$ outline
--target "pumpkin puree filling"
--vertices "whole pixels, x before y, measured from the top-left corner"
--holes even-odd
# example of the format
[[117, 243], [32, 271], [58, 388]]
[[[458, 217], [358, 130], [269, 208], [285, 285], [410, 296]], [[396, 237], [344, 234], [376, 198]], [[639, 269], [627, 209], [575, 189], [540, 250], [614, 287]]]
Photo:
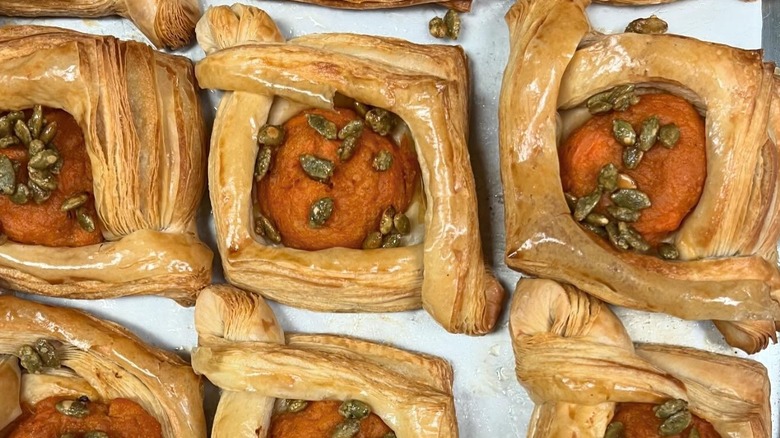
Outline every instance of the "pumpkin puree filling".
[[659, 431], [665, 420], [658, 417], [654, 411], [655, 405], [646, 403], [619, 403], [616, 408], [615, 415], [612, 420], [612, 424], [621, 423], [623, 432], [621, 436], [633, 438], [659, 438], [663, 437], [672, 438], [720, 438], [721, 436], [709, 422], [692, 414], [690, 424], [680, 433], [669, 435], [662, 435]]
[[337, 436], [356, 438], [386, 438], [395, 436], [387, 425], [376, 415], [372, 413], [357, 421], [356, 434], [350, 434], [346, 430], [344, 435], [337, 435], [339, 427], [345, 423], [345, 417], [338, 411], [343, 402], [335, 401], [313, 401], [307, 403], [305, 408], [297, 412], [280, 412], [273, 416], [269, 438], [331, 438]]
[[[35, 195], [28, 166], [31, 156], [35, 154], [34, 146], [27, 146], [16, 136], [20, 134], [11, 128], [12, 133], [4, 138], [17, 139], [16, 144], [0, 149], [0, 156], [9, 158], [15, 173], [13, 193], [4, 191], [0, 198], [0, 224], [2, 231], [10, 240], [18, 243], [56, 247], [76, 247], [100, 243], [103, 239], [98, 224], [92, 193], [93, 189], [91, 168], [82, 131], [75, 119], [63, 110], [44, 108], [43, 113], [42, 133], [49, 124], [56, 126], [53, 137], [45, 146], [59, 155], [59, 162], [39, 170], [39, 174], [55, 182], [56, 188]], [[23, 113], [27, 125], [34, 111], [28, 110]], [[90, 220], [93, 226], [84, 226], [83, 219]], [[72, 208], [65, 212], [64, 206], [67, 200]], [[4, 170], [0, 161], [0, 173]]]

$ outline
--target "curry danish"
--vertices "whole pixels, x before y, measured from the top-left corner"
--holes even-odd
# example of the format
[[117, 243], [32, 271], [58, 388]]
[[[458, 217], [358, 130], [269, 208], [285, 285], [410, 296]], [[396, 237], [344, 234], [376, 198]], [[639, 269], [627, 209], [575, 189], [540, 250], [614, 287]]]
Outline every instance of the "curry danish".
[[148, 346], [121, 326], [101, 320], [77, 310], [53, 307], [9, 296], [0, 296], [0, 388], [4, 389], [0, 402], [0, 436], [11, 438], [69, 436], [175, 438], [206, 438], [206, 431], [201, 380], [186, 363], [173, 354]]
[[223, 390], [211, 431], [213, 437], [257, 437], [289, 438], [303, 436], [318, 438], [361, 436], [368, 438], [415, 437], [453, 438], [458, 436], [452, 393], [452, 371], [448, 363], [437, 358], [356, 339], [330, 335], [284, 334], [272, 311], [259, 295], [221, 285], [208, 287], [200, 294], [195, 309], [195, 322], [199, 337], [198, 346], [193, 352], [193, 368]]
[[510, 311], [510, 331], [515, 352], [517, 377], [536, 405], [528, 429], [528, 437], [576, 436], [581, 437], [629, 437], [654, 438], [664, 436], [699, 437], [769, 437], [771, 432], [769, 379], [765, 368], [759, 362], [683, 347], [655, 344], [633, 344], [619, 320], [604, 303], [568, 285], [563, 286], [551, 280], [521, 280], [517, 285]]
[[761, 52], [743, 50], [675, 35], [630, 33], [603, 35], [591, 31], [585, 12], [590, 1], [518, 1], [507, 15], [511, 37], [511, 56], [505, 73], [500, 106], [500, 152], [506, 207], [507, 265], [520, 271], [569, 283], [613, 304], [666, 313], [686, 319], [714, 319], [730, 343], [752, 353], [765, 347], [775, 336], [775, 321], [780, 319], [780, 276], [776, 265], [778, 232], [778, 149], [775, 140], [780, 121], [780, 86], [772, 64], [762, 62]]
[[195, 213], [205, 188], [205, 139], [191, 62], [183, 58], [160, 53], [143, 44], [87, 35], [55, 28], [28, 26], [7, 26], [0, 29], [0, 82], [4, 90], [0, 103], [0, 221], [4, 238], [0, 250], [0, 281], [14, 289], [45, 295], [81, 298], [97, 298], [141, 294], [162, 294], [185, 302], [210, 281], [212, 254], [195, 234]]
[[399, 311], [423, 306], [449, 331], [480, 334], [493, 329], [505, 293], [482, 261], [474, 183], [467, 151], [467, 87], [466, 61], [461, 49], [447, 46], [422, 46], [395, 39], [346, 34], [309, 35], [285, 42], [272, 20], [259, 9], [238, 5], [209, 9], [197, 27], [198, 41], [208, 55], [195, 68], [202, 87], [225, 90], [216, 118], [209, 161], [209, 183], [220, 252], [226, 277], [231, 283], [289, 305], [327, 311]]

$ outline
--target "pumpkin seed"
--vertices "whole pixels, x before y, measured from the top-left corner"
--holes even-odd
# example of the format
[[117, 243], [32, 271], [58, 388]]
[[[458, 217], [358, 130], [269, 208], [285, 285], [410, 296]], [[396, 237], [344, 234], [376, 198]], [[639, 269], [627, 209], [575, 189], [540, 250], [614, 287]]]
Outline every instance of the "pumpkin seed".
[[382, 234], [378, 231], [373, 231], [367, 235], [363, 242], [362, 247], [364, 249], [376, 249], [381, 247], [383, 238]]
[[65, 212], [70, 211], [77, 208], [83, 206], [87, 202], [89, 194], [82, 192], [65, 199], [61, 205], [61, 211]]
[[28, 127], [33, 139], [34, 138], [38, 138], [41, 132], [41, 129], [43, 125], [43, 110], [41, 105], [34, 105], [32, 114], [28, 122]]
[[352, 438], [357, 435], [360, 431], [360, 420], [352, 419], [347, 419], [336, 426], [331, 434], [331, 438]]
[[[62, 156], [58, 154], [59, 158], [51, 167], [49, 170], [52, 174], [57, 175], [59, 175], [61, 171], [62, 167], [64, 163]], [[55, 150], [56, 152], [56, 150], [52, 145], [51, 149]]]
[[288, 400], [286, 407], [286, 411], [292, 413], [296, 413], [302, 411], [308, 406], [309, 402], [304, 400]]
[[308, 154], [304, 154], [299, 157], [300, 165], [305, 173], [312, 179], [324, 183], [328, 183], [333, 175], [335, 167], [334, 163], [329, 160], [321, 158]]
[[592, 115], [596, 115], [606, 113], [612, 111], [613, 107], [611, 103], [604, 101], [596, 101], [587, 105], [589, 111]]
[[360, 102], [356, 101], [354, 101], [353, 107], [354, 109], [360, 116], [365, 118], [367, 114], [371, 109], [371, 107], [370, 106]]
[[602, 214], [596, 213], [590, 213], [584, 220], [585, 223], [595, 226], [600, 227], [606, 226], [610, 222], [608, 218]]
[[6, 148], [20, 143], [20, 141], [16, 136], [12, 135], [8, 135], [1, 138], [0, 139], [0, 148]]
[[38, 354], [41, 359], [43, 366], [49, 368], [59, 368], [61, 364], [59, 359], [55, 348], [50, 342], [45, 339], [40, 339], [36, 341], [34, 348]]
[[337, 154], [342, 162], [347, 161], [352, 157], [356, 148], [358, 144], [358, 137], [354, 136], [352, 137], [348, 137], [343, 140], [341, 144], [337, 150]]
[[76, 211], [76, 215], [77, 221], [81, 228], [85, 231], [89, 233], [94, 232], [96, 227], [94, 220], [87, 210], [87, 209], [83, 207], [79, 207]]
[[4, 137], [10, 135], [12, 131], [12, 123], [6, 116], [2, 116], [1, 118], [0, 116], [0, 137]]
[[18, 352], [18, 356], [20, 360], [20, 365], [30, 373], [37, 374], [43, 366], [43, 363], [41, 358], [32, 346], [28, 345], [24, 345], [20, 347]]
[[622, 173], [618, 175], [617, 181], [617, 185], [618, 189], [636, 189], [637, 185], [634, 179], [627, 175]]
[[380, 221], [379, 230], [383, 235], [387, 235], [393, 230], [394, 222], [394, 218], [396, 211], [392, 205], [383, 211]]
[[33, 156], [45, 150], [46, 146], [42, 141], [38, 139], [34, 139], [29, 143], [28, 148], [28, 155]]
[[307, 119], [309, 126], [319, 133], [320, 135], [329, 140], [335, 140], [337, 137], [337, 128], [335, 124], [324, 117], [320, 115], [316, 114], [307, 114]]
[[647, 18], [641, 18], [634, 20], [625, 28], [625, 32], [629, 32], [643, 34], [662, 34], [667, 32], [668, 28], [668, 24], [663, 20], [654, 15], [652, 15]]
[[58, 125], [56, 121], [53, 121], [46, 124], [41, 133], [39, 138], [44, 144], [48, 145], [54, 138], [56, 136]]
[[569, 206], [570, 213], [574, 213], [578, 199], [578, 198], [571, 194], [565, 191], [564, 195], [568, 208]]
[[659, 428], [658, 431], [661, 436], [671, 436], [679, 434], [689, 427], [692, 422], [692, 414], [686, 409], [673, 414], [664, 421]]
[[394, 216], [393, 221], [394, 227], [399, 234], [405, 235], [409, 233], [411, 228], [410, 220], [404, 213], [398, 213]]
[[395, 248], [401, 245], [401, 235], [397, 233], [391, 233], [383, 238], [381, 248]]
[[679, 252], [675, 245], [668, 243], [663, 243], [659, 245], [658, 250], [659, 255], [662, 259], [669, 260], [677, 260], [679, 257]]
[[11, 125], [11, 126], [15, 126], [16, 121], [23, 120], [24, 120], [24, 112], [22, 111], [11, 111], [5, 116], [9, 121]]
[[617, 96], [614, 100], [613, 107], [614, 110], [619, 112], [626, 111], [631, 105], [636, 103], [636, 96], [631, 93], [627, 93], [625, 94], [621, 94]]
[[656, 143], [660, 126], [660, 122], [657, 116], [653, 116], [643, 121], [639, 139], [638, 147], [641, 151], [645, 152], [651, 149]]
[[56, 189], [58, 185], [57, 178], [50, 171], [46, 170], [41, 170], [28, 166], [28, 176], [30, 181], [31, 181], [43, 189], [48, 191], [52, 191]]
[[[58, 161], [59, 157], [58, 153], [53, 150], [49, 149], [45, 149], [30, 157], [28, 164], [31, 167], [39, 170], [43, 170], [48, 168], [55, 164]], [[40, 140], [34, 140], [34, 142], [40, 142]]]
[[366, 113], [365, 120], [369, 127], [376, 133], [382, 136], [385, 136], [390, 133], [395, 126], [396, 122], [395, 115], [388, 111], [380, 108], [374, 108]]
[[329, 197], [325, 197], [317, 200], [311, 205], [309, 215], [309, 226], [312, 228], [318, 228], [325, 224], [332, 214], [334, 207], [334, 203], [333, 199]]
[[344, 140], [350, 137], [359, 137], [362, 133], [365, 125], [364, 121], [360, 119], [356, 119], [351, 121], [342, 128], [338, 133], [338, 139]]
[[642, 252], [648, 251], [650, 248], [650, 246], [638, 232], [625, 222], [618, 222], [618, 228], [621, 234], [621, 236], [630, 246], [632, 248]]
[[446, 27], [447, 36], [454, 40], [458, 39], [461, 29], [461, 20], [457, 12], [453, 9], [449, 9], [445, 15], [443, 20]]
[[701, 438], [701, 436], [697, 428], [695, 427], [693, 427], [689, 433], [688, 438]]
[[89, 414], [89, 410], [87, 404], [77, 400], [62, 400], [55, 405], [56, 410], [63, 415], [76, 418], [84, 418]]
[[643, 157], [644, 153], [640, 149], [633, 147], [626, 147], [623, 152], [623, 162], [625, 166], [629, 169], [633, 169], [637, 168]]
[[29, 189], [32, 194], [33, 199], [36, 204], [41, 204], [50, 198], [51, 192], [42, 188], [33, 182], [28, 180], [28, 185]]
[[3, 155], [0, 158], [0, 193], [7, 195], [10, 195], [14, 193], [16, 185], [15, 184], [16, 175], [12, 161], [7, 156]]
[[620, 207], [622, 207], [637, 211], [648, 208], [652, 205], [648, 196], [644, 193], [635, 189], [621, 189], [612, 194], [610, 197], [613, 202]]
[[603, 227], [599, 226], [595, 226], [587, 223], [581, 223], [582, 227], [593, 233], [597, 234], [597, 235], [602, 237], [606, 237], [608, 236], [606, 231]]
[[616, 190], [617, 186], [618, 170], [616, 166], [609, 162], [608, 164], [602, 167], [599, 174], [598, 179], [598, 185], [601, 190], [605, 192], [610, 193]]
[[261, 218], [255, 218], [254, 229], [255, 233], [260, 236], [262, 237], [266, 237], [264, 228], [263, 227], [263, 222], [259, 219]]
[[621, 145], [626, 146], [633, 146], [636, 142], [636, 133], [630, 123], [624, 120], [620, 119], [614, 119], [613, 122], [613, 136]]
[[656, 417], [662, 419], [666, 419], [674, 414], [683, 410], [687, 409], [688, 404], [685, 400], [679, 399], [670, 399], [663, 403], [652, 408]]
[[607, 101], [614, 104], [621, 96], [626, 95], [630, 95], [634, 93], [635, 89], [635, 84], [625, 84], [618, 86], [614, 87], [610, 92], [609, 96], [607, 97]]
[[27, 147], [33, 139], [29, 129], [27, 125], [21, 120], [17, 120], [14, 126], [14, 133], [21, 141]]
[[348, 419], [356, 419], [360, 420], [370, 415], [371, 411], [370, 407], [366, 403], [356, 400], [349, 400], [342, 403], [339, 408], [339, 413], [344, 417]]
[[578, 200], [575, 208], [574, 215], [575, 220], [579, 222], [583, 221], [591, 212], [595, 207], [598, 203], [601, 198], [601, 191], [597, 189], [592, 193], [583, 197]]
[[10, 196], [10, 200], [14, 203], [20, 205], [26, 204], [29, 200], [31, 194], [29, 189], [26, 185], [19, 183], [21, 184], [17, 184], [14, 193]]
[[393, 432], [389, 432], [382, 437], [384, 438], [397, 438], [396, 434]]
[[377, 153], [374, 157], [373, 161], [372, 166], [375, 170], [382, 172], [389, 170], [392, 166], [393, 162], [393, 155], [388, 151], [383, 149]]
[[612, 422], [607, 426], [604, 438], [623, 438], [625, 433], [625, 428], [622, 422]]
[[258, 217], [263, 230], [263, 234], [266, 238], [272, 242], [277, 244], [281, 242], [281, 237], [277, 229], [271, 220], [260, 214]]
[[609, 239], [613, 246], [623, 250], [627, 250], [631, 247], [621, 234], [616, 223], [610, 222], [605, 228]]
[[272, 157], [272, 151], [271, 146], [265, 145], [260, 148], [257, 156], [255, 170], [254, 174], [256, 182], [263, 179], [269, 170]]
[[433, 37], [441, 39], [447, 37], [447, 29], [446, 25], [441, 17], [435, 17], [429, 21], [429, 32]]
[[679, 128], [673, 123], [662, 126], [659, 130], [658, 139], [663, 147], [670, 149], [674, 147], [678, 141], [680, 137], [680, 133]]
[[[282, 144], [284, 140], [285, 134], [284, 128], [282, 126], [266, 124], [259, 129], [258, 136], [258, 143], [263, 145], [270, 146], [278, 146]], [[309, 121], [309, 122], [311, 126], [311, 121]]]
[[108, 434], [106, 432], [100, 431], [88, 431], [90, 432], [86, 432], [83, 436], [83, 438], [110, 438]]
[[608, 206], [607, 210], [611, 216], [620, 221], [627, 222], [636, 222], [640, 216], [640, 212], [626, 208], [622, 207], [614, 206]]

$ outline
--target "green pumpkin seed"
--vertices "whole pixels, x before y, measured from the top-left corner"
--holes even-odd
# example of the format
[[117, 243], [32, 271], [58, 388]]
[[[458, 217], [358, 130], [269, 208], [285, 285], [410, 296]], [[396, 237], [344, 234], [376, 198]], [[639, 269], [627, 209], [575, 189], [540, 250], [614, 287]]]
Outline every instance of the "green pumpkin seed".
[[454, 40], [458, 39], [461, 29], [461, 20], [457, 12], [453, 9], [449, 9], [445, 15], [443, 20], [446, 27], [448, 37]]
[[605, 227], [610, 243], [618, 249], [627, 250], [631, 247], [621, 234], [616, 223], [611, 222]]
[[635, 222], [639, 220], [640, 216], [640, 212], [626, 208], [622, 207], [614, 206], [610, 206], [606, 209], [612, 217], [619, 221], [628, 222]]
[[645, 152], [651, 149], [655, 144], [657, 140], [659, 129], [660, 131], [660, 122], [657, 116], [653, 116], [643, 121], [639, 139], [638, 147], [641, 151]]
[[35, 342], [34, 348], [38, 354], [41, 359], [43, 366], [49, 368], [59, 368], [61, 364], [55, 348], [50, 342], [45, 339], [40, 339]]
[[292, 413], [297, 413], [303, 411], [308, 406], [309, 402], [304, 400], [288, 400], [286, 407], [286, 411]]
[[76, 216], [78, 223], [83, 230], [89, 233], [94, 232], [96, 228], [95, 221], [89, 213], [85, 207], [79, 207], [76, 211]]
[[659, 434], [662, 436], [671, 436], [680, 434], [692, 424], [692, 414], [687, 410], [682, 410], [668, 417], [661, 425], [658, 430]]
[[0, 139], [0, 148], [4, 149], [5, 148], [16, 145], [20, 143], [20, 141], [16, 136], [12, 135], [8, 135], [1, 138]]
[[338, 133], [338, 139], [344, 140], [350, 137], [360, 137], [363, 131], [365, 125], [364, 121], [360, 119], [356, 119], [351, 121], [342, 128]]
[[329, 219], [333, 212], [334, 207], [334, 203], [333, 199], [329, 197], [325, 197], [317, 200], [311, 205], [309, 215], [309, 226], [312, 228], [318, 228], [325, 224], [325, 222]]
[[662, 126], [659, 131], [658, 139], [661, 145], [669, 149], [673, 148], [676, 144], [680, 137], [680, 133], [679, 128], [673, 123]]
[[89, 431], [83, 435], [83, 438], [110, 438], [108, 434], [106, 432], [100, 431]]
[[34, 155], [32, 155], [27, 165], [35, 169], [42, 170], [46, 169], [52, 166], [59, 160], [59, 156], [57, 152], [53, 150], [49, 149], [45, 149]]
[[18, 205], [22, 205], [26, 204], [29, 200], [31, 195], [30, 189], [25, 185], [20, 183], [21, 184], [17, 184], [14, 193], [10, 196], [10, 200], [14, 203]]
[[0, 116], [0, 137], [4, 137], [9, 136], [12, 132], [12, 123], [6, 116], [2, 116], [1, 118]]
[[679, 252], [675, 245], [668, 243], [663, 243], [659, 245], [658, 250], [659, 255], [662, 259], [669, 260], [677, 260], [679, 257]]
[[595, 226], [600, 227], [606, 226], [610, 222], [608, 218], [602, 214], [596, 213], [590, 213], [584, 220], [585, 223]]
[[41, 140], [37, 139], [34, 139], [29, 143], [28, 148], [28, 152], [30, 156], [33, 156], [45, 150], [46, 146], [45, 145]]
[[58, 186], [58, 182], [56, 177], [50, 171], [46, 170], [41, 170], [28, 166], [28, 174], [29, 180], [45, 190], [50, 191], [56, 190]]
[[360, 430], [360, 420], [352, 419], [347, 419], [336, 426], [331, 434], [331, 438], [352, 438], [358, 434]]
[[641, 161], [643, 157], [644, 153], [640, 149], [633, 147], [626, 147], [623, 152], [623, 162], [625, 166], [629, 169], [636, 169]]
[[89, 194], [82, 192], [65, 199], [61, 205], [61, 211], [65, 212], [73, 210], [82, 206], [87, 202]]
[[370, 106], [357, 101], [354, 101], [353, 107], [354, 109], [360, 116], [365, 118], [368, 113], [371, 109], [371, 107]]
[[320, 135], [329, 140], [335, 140], [337, 137], [337, 128], [335, 124], [324, 117], [320, 115], [316, 114], [308, 114], [306, 115], [309, 126], [319, 133]]
[[376, 170], [382, 172], [389, 170], [392, 166], [393, 162], [393, 155], [388, 151], [383, 149], [375, 155], [372, 163], [372, 167]]
[[16, 121], [24, 120], [25, 116], [23, 111], [11, 111], [5, 116], [9, 121], [11, 125], [11, 126], [15, 126]]
[[411, 227], [410, 220], [404, 213], [398, 213], [394, 216], [393, 221], [394, 227], [397, 232], [403, 235], [409, 234]]
[[587, 106], [589, 111], [592, 115], [596, 115], [611, 112], [614, 106], [610, 103], [605, 101], [596, 101], [591, 104], [590, 102]]
[[693, 427], [689, 433], [688, 438], [701, 438], [701, 436], [697, 428], [695, 427]]
[[397, 233], [391, 233], [383, 238], [381, 248], [395, 248], [401, 245], [401, 235]]
[[366, 417], [371, 414], [371, 409], [366, 403], [356, 400], [349, 400], [342, 403], [339, 408], [339, 413], [344, 417], [348, 419], [356, 419], [360, 420]]
[[263, 223], [259, 218], [255, 218], [254, 226], [254, 230], [257, 235], [262, 237], [266, 237], [265, 232], [265, 230], [263, 226]]
[[621, 237], [628, 243], [630, 247], [638, 251], [643, 252], [650, 250], [650, 246], [638, 232], [625, 222], [618, 222], [618, 229], [621, 234]]
[[652, 408], [656, 417], [662, 419], [666, 419], [676, 413], [688, 408], [688, 404], [685, 400], [679, 399], [670, 399], [663, 403]]
[[18, 352], [18, 356], [20, 360], [20, 365], [30, 373], [37, 374], [43, 366], [43, 363], [41, 358], [32, 346], [28, 345], [24, 345], [20, 347]]
[[333, 175], [335, 167], [334, 163], [329, 160], [321, 158], [308, 154], [302, 154], [299, 158], [300, 165], [305, 173], [312, 179], [319, 182], [328, 183]]
[[636, 142], [636, 133], [630, 123], [624, 120], [620, 119], [614, 119], [613, 122], [613, 136], [621, 145], [626, 146], [633, 146]]
[[611, 199], [617, 206], [627, 208], [635, 211], [648, 208], [652, 205], [648, 196], [644, 193], [635, 189], [622, 189], [617, 191], [610, 196]]
[[599, 236], [604, 237], [608, 237], [608, 235], [604, 227], [599, 226], [595, 226], [587, 223], [581, 223], [581, 226], [589, 231], [598, 235]]
[[382, 437], [384, 438], [397, 438], [396, 434], [393, 432], [389, 432]]
[[89, 415], [89, 410], [87, 404], [82, 402], [78, 400], [62, 400], [55, 405], [56, 410], [63, 415], [76, 418], [83, 418]]
[[281, 242], [281, 237], [277, 229], [271, 220], [262, 215], [259, 215], [258, 218], [263, 231], [263, 236], [272, 242], [277, 244]]
[[392, 205], [383, 211], [380, 221], [379, 230], [383, 235], [387, 235], [393, 230], [394, 222], [394, 218], [396, 211]]
[[565, 191], [564, 195], [568, 208], [569, 206], [570, 213], [574, 213], [578, 199], [578, 198], [571, 194]]
[[378, 231], [373, 231], [367, 235], [363, 242], [362, 247], [364, 249], [376, 249], [381, 247], [382, 245], [383, 238], [382, 234]]
[[260, 148], [257, 156], [255, 169], [254, 174], [256, 182], [263, 179], [267, 173], [270, 167], [272, 156], [272, 150], [270, 146], [265, 145]]
[[30, 180], [28, 183], [29, 191], [31, 192], [33, 200], [37, 204], [41, 204], [50, 198], [51, 194], [51, 191], [46, 190], [42, 188]]
[[14, 133], [21, 141], [27, 147], [33, 139], [29, 129], [27, 125], [21, 120], [17, 120], [14, 126]]
[[654, 15], [652, 15], [648, 18], [640, 18], [633, 21], [625, 28], [625, 32], [629, 32], [643, 34], [663, 34], [667, 32], [668, 28], [668, 24], [663, 20]]
[[337, 151], [337, 154], [342, 162], [348, 161], [353, 155], [357, 147], [358, 143], [358, 137], [348, 137], [343, 140]]
[[574, 217], [577, 222], [583, 221], [592, 211], [598, 203], [601, 198], [601, 193], [598, 189], [590, 194], [578, 199], [575, 209], [574, 213]]
[[610, 193], [616, 190], [617, 184], [618, 170], [616, 166], [610, 163], [601, 168], [598, 178], [598, 185], [601, 190], [605, 192]]
[[634, 179], [629, 176], [625, 174], [619, 174], [617, 180], [617, 185], [618, 189], [636, 189], [637, 185]]
[[[263, 145], [270, 146], [278, 146], [282, 144], [284, 140], [285, 134], [284, 128], [282, 126], [266, 124], [259, 129], [258, 136], [258, 143]], [[309, 122], [311, 126], [311, 121], [309, 121]]]
[[441, 17], [435, 17], [429, 21], [429, 32], [433, 37], [441, 39], [447, 37], [447, 29], [446, 25]]
[[48, 145], [54, 138], [56, 136], [58, 125], [56, 121], [53, 121], [46, 124], [41, 133], [39, 138], [44, 144]]
[[15, 181], [16, 175], [12, 161], [6, 155], [0, 155], [0, 193], [7, 195], [10, 195], [14, 193], [16, 185]]
[[615, 103], [621, 96], [628, 95], [632, 95], [635, 91], [635, 84], [625, 84], [623, 85], [617, 86], [612, 89], [607, 99], [611, 103]]
[[38, 138], [41, 132], [41, 129], [43, 125], [43, 110], [41, 105], [34, 105], [32, 114], [28, 122], [28, 127], [33, 139], [34, 138]]
[[631, 93], [622, 94], [617, 96], [614, 100], [613, 107], [614, 110], [619, 112], [626, 111], [631, 105], [636, 103], [636, 96]]
[[605, 433], [604, 438], [624, 438], [625, 430], [623, 423], [619, 422], [613, 422], [608, 425]]
[[380, 108], [374, 108], [366, 113], [365, 120], [369, 127], [376, 133], [382, 136], [385, 136], [389, 134], [395, 126], [396, 122], [396, 118], [395, 115], [388, 111]]

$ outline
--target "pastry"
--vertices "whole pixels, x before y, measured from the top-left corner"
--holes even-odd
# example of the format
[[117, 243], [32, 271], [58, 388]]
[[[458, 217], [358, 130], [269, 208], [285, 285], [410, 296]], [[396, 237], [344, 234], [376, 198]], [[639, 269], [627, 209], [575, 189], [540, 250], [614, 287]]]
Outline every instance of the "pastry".
[[152, 43], [159, 47], [175, 49], [189, 44], [193, 37], [195, 24], [200, 16], [200, 8], [197, 0], [103, 0], [99, 1], [89, 0], [3, 0], [0, 4], [0, 15], [15, 17], [77, 17], [88, 18], [120, 15], [132, 21]]
[[307, 3], [336, 8], [365, 10], [372, 9], [382, 9], [399, 8], [420, 5], [429, 5], [433, 4], [443, 6], [461, 12], [468, 12], [471, 8], [471, 4], [473, 0], [292, 0], [297, 2]]
[[142, 294], [161, 294], [185, 302], [210, 281], [212, 253], [195, 235], [195, 214], [204, 190], [206, 150], [200, 109], [190, 60], [160, 53], [143, 44], [87, 35], [55, 28], [30, 26], [7, 26], [0, 29], [0, 85], [5, 91], [0, 99], [0, 223], [4, 237], [0, 250], [0, 278], [7, 287], [38, 294], [76, 298], [98, 298]]
[[773, 65], [762, 62], [759, 51], [743, 50], [674, 35], [629, 33], [604, 35], [592, 32], [584, 11], [590, 1], [543, 1], [519, 0], [507, 15], [511, 37], [511, 56], [505, 73], [500, 106], [500, 153], [506, 206], [507, 264], [514, 269], [572, 284], [610, 303], [633, 308], [667, 313], [684, 319], [714, 319], [731, 344], [752, 353], [775, 339], [775, 321], [780, 319], [780, 285], [776, 246], [780, 230], [776, 133], [780, 123], [780, 90]]
[[756, 361], [712, 353], [685, 347], [655, 344], [633, 344], [619, 320], [605, 304], [571, 286], [563, 286], [551, 280], [521, 280], [517, 285], [510, 311], [510, 329], [516, 360], [517, 377], [536, 405], [527, 431], [529, 437], [619, 437], [646, 438], [666, 436], [695, 437], [769, 437], [771, 433], [769, 380], [766, 369]]
[[197, 26], [198, 41], [208, 55], [195, 68], [200, 86], [226, 91], [218, 110], [212, 136], [209, 163], [209, 183], [218, 243], [227, 280], [232, 284], [286, 304], [321, 311], [397, 311], [425, 307], [446, 330], [480, 335], [493, 329], [505, 294], [482, 260], [474, 183], [467, 150], [467, 93], [466, 60], [460, 47], [422, 46], [395, 39], [347, 34], [306, 35], [285, 43], [273, 21], [260, 9], [238, 5], [210, 8]]
[[9, 296], [0, 296], [0, 386], [3, 390], [0, 402], [0, 436], [9, 438], [79, 436], [92, 431], [94, 437], [205, 438], [206, 432], [201, 381], [183, 361], [173, 354], [149, 346], [121, 326], [96, 318], [77, 310], [53, 307]]
[[388, 346], [340, 336], [309, 334], [284, 334], [271, 310], [259, 295], [221, 285], [208, 287], [200, 294], [195, 309], [195, 323], [199, 337], [198, 346], [193, 352], [193, 368], [223, 390], [211, 431], [214, 438], [267, 436], [273, 438], [290, 438], [295, 437], [322, 438], [354, 436], [356, 430], [365, 438], [416, 437], [454, 438], [458, 436], [452, 393], [452, 371], [448, 363], [438, 358], [404, 351]]

